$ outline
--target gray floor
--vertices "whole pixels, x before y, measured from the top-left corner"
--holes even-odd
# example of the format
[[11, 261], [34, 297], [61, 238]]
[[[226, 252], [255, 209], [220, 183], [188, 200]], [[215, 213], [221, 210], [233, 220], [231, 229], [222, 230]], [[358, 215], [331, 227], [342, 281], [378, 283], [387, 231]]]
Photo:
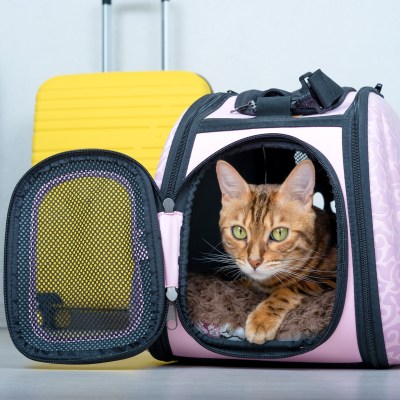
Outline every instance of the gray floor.
[[27, 399], [49, 400], [76, 399], [161, 399], [165, 400], [196, 399], [275, 399], [317, 400], [343, 399], [400, 400], [400, 367], [387, 370], [338, 369], [258, 368], [183, 366], [176, 364], [165, 365], [154, 360], [146, 353], [132, 359], [92, 366], [52, 366], [31, 361], [25, 358], [14, 349], [6, 330], [0, 329], [0, 400]]

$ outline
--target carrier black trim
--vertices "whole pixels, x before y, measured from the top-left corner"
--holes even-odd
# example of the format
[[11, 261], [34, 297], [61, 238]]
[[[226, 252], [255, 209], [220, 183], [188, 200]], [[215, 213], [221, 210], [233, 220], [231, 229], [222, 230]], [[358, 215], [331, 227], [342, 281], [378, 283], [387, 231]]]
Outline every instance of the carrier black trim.
[[163, 331], [158, 338], [148, 349], [151, 355], [158, 360], [168, 362], [176, 360], [176, 357], [173, 355], [169, 344], [167, 327], [164, 327]]
[[354, 102], [345, 115], [345, 120], [343, 140], [343, 151], [346, 176], [346, 186], [353, 258], [355, 302], [358, 341], [360, 353], [364, 363], [372, 367], [389, 367], [385, 347], [382, 325], [374, 248], [374, 238], [371, 206], [369, 172], [368, 149], [368, 98], [371, 93], [380, 94], [375, 89], [367, 87], [360, 90]]
[[338, 115], [336, 116], [317, 117], [297, 118], [291, 117], [279, 118], [257, 117], [246, 119], [240, 119], [220, 118], [222, 119], [215, 118], [211, 118], [203, 120], [198, 130], [197, 134], [220, 131], [229, 131], [266, 128], [307, 127], [341, 127], [343, 122], [343, 115]]

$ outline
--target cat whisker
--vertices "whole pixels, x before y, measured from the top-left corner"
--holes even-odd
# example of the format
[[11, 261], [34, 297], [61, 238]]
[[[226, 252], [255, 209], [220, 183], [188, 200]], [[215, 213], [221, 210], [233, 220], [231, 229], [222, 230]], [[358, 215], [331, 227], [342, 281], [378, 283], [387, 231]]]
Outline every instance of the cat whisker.
[[283, 282], [285, 281], [282, 281], [280, 277], [279, 278], [280, 273], [272, 275], [277, 278], [281, 283], [281, 284], [287, 288], [289, 287]]
[[226, 271], [235, 270], [235, 272], [238, 268], [237, 265], [226, 265], [218, 267], [217, 267], [214, 269], [218, 272], [222, 272]]
[[320, 260], [325, 259], [328, 257], [326, 256], [318, 256], [312, 257], [312, 256], [310, 257], [306, 257], [288, 258], [284, 258], [281, 260], [282, 262], [291, 261], [298, 261], [315, 259]]
[[[302, 273], [296, 268], [297, 269], [292, 269], [288, 268], [284, 271], [287, 273], [289, 273], [298, 276], [304, 276], [314, 277], [316, 278], [321, 276], [319, 275], [312, 275], [311, 276], [310, 271], [305, 271], [307, 272]], [[317, 272], [316, 270], [315, 272]]]
[[231, 269], [224, 273], [226, 276], [234, 281], [239, 279], [242, 278], [242, 274], [240, 270], [236, 269]]
[[225, 264], [227, 265], [223, 265], [218, 267], [213, 268], [217, 271], [216, 272], [236, 271], [235, 272], [238, 270], [240, 271], [239, 267], [235, 264]]
[[235, 281], [241, 279], [242, 279], [243, 274], [242, 273], [240, 270], [238, 270], [235, 272], [237, 273], [232, 276], [234, 282]]
[[335, 271], [327, 271], [319, 269], [304, 269], [304, 267], [303, 266], [287, 265], [287, 270], [298, 273], [300, 273], [300, 270], [303, 270], [305, 275], [313, 276], [309, 274], [312, 273], [317, 273], [318, 276], [323, 277], [329, 276], [334, 277], [337, 275]]
[[221, 259], [206, 257], [202, 257], [204, 258], [200, 258], [196, 259], [199, 261], [203, 261], [209, 263], [213, 263], [224, 264], [231, 263], [232, 260], [226, 259]]
[[219, 249], [218, 250], [218, 246], [223, 242], [221, 241], [217, 244], [214, 246], [204, 238], [202, 238], [203, 241], [213, 249], [211, 250], [213, 250], [220, 254], [225, 255], [227, 254], [224, 252]]
[[221, 254], [205, 253], [202, 257], [194, 258], [198, 261], [210, 262], [217, 263], [232, 263], [234, 260], [229, 255], [225, 254]]
[[307, 248], [309, 249], [305, 249], [311, 252], [312, 253], [317, 254], [324, 257], [327, 257], [327, 254], [326, 253], [322, 253], [317, 251], [310, 248]]
[[205, 255], [203, 256], [207, 256], [215, 258], [231, 258], [228, 254], [224, 254], [208, 253], [201, 253]]
[[332, 276], [336, 276], [336, 271], [328, 271], [330, 270], [325, 271], [321, 269], [311, 268], [306, 268], [308, 267], [304, 264], [293, 264], [289, 261], [299, 261], [299, 259], [282, 259], [281, 262], [282, 268], [284, 272], [291, 271], [300, 273], [302, 270], [305, 274], [309, 275], [310, 272], [315, 272], [319, 274], [325, 274], [323, 273], [329, 274]]
[[[288, 270], [287, 269], [284, 273], [287, 275], [292, 277], [298, 280], [316, 283], [319, 283], [323, 281], [325, 281], [330, 277], [317, 276], [308, 274], [301, 274], [294, 271]], [[331, 276], [332, 279], [335, 276]]]
[[298, 281], [308, 282], [313, 283], [320, 283], [321, 281], [322, 280], [312, 278], [310, 277], [304, 276], [300, 277], [298, 276], [293, 277]]
[[318, 283], [321, 281], [305, 276], [296, 276], [289, 274], [287, 274], [289, 277], [295, 281], [301, 281], [314, 283]]

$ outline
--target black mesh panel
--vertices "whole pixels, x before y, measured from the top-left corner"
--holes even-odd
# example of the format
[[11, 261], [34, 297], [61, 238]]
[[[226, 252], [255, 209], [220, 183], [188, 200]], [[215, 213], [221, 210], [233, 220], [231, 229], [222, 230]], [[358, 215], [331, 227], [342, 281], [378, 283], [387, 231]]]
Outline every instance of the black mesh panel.
[[162, 276], [158, 275], [162, 267], [159, 246], [153, 241], [158, 237], [152, 223], [156, 217], [153, 194], [144, 174], [136, 164], [118, 160], [115, 155], [99, 157], [82, 156], [54, 161], [31, 174], [20, 187], [19, 195], [14, 196], [9, 228], [14, 233], [8, 242], [17, 246], [17, 251], [8, 264], [8, 285], [12, 286], [12, 299], [17, 305], [11, 313], [12, 328], [22, 351], [32, 358], [44, 358], [51, 361], [96, 361], [131, 353], [133, 349], [142, 347], [153, 337], [161, 322], [162, 298]]

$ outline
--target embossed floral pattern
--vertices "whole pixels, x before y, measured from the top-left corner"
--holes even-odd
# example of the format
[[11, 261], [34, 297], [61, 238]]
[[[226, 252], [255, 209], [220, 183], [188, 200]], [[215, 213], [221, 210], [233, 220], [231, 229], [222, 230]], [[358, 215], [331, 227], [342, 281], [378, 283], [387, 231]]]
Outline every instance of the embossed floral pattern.
[[400, 362], [400, 218], [400, 119], [383, 99], [372, 93], [369, 98], [369, 114], [368, 118], [369, 162], [370, 185], [377, 274], [378, 280], [381, 314], [385, 343], [389, 364], [396, 364]]

